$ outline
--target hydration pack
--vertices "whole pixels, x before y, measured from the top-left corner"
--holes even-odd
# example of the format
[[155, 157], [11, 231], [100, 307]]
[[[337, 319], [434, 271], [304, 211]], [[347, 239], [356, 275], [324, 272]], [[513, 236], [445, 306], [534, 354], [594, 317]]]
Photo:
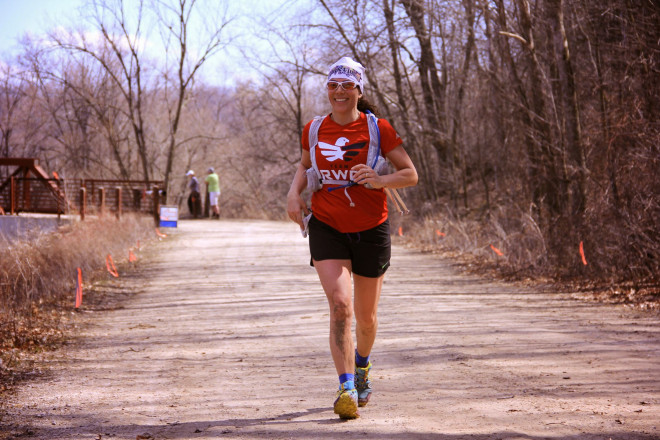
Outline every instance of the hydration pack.
[[[356, 184], [353, 180], [324, 179], [319, 170], [316, 160], [316, 148], [318, 144], [318, 132], [322, 123], [327, 116], [318, 116], [312, 121], [309, 132], [309, 136], [310, 156], [312, 167], [306, 170], [308, 189], [313, 192], [320, 190], [325, 185], [339, 185], [327, 189], [330, 191], [343, 188], [351, 207], [355, 206], [346, 189]], [[380, 132], [377, 123], [377, 117], [368, 111], [366, 113], [370, 140], [367, 159], [367, 164], [379, 175], [387, 174], [388, 169], [386, 160], [380, 153]], [[364, 184], [367, 189], [374, 189], [368, 184]]]

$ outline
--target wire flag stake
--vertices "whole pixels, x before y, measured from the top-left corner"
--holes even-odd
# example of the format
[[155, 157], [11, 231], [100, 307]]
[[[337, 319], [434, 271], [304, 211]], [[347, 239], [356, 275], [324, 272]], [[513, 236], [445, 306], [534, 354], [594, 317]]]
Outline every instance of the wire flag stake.
[[504, 254], [498, 249], [491, 244], [490, 246], [493, 251], [499, 256], [503, 256]]
[[111, 275], [115, 277], [119, 277], [119, 275], [112, 259], [111, 254], [108, 254], [106, 258], [106, 266], [108, 271]]
[[585, 265], [586, 266], [588, 264], [584, 253], [583, 241], [580, 241], [579, 246], [579, 250], [581, 257], [583, 265]]
[[79, 308], [82, 304], [83, 295], [82, 286], [82, 274], [81, 269], [79, 266], [77, 269], [77, 282], [75, 298], [75, 308]]

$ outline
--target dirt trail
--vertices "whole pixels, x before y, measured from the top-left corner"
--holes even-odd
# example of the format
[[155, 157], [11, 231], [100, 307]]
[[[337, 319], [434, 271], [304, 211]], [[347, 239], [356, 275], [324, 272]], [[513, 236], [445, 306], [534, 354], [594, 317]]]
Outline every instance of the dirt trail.
[[7, 438], [70, 439], [135, 439], [144, 433], [155, 439], [326, 439], [349, 438], [380, 439], [660, 439], [660, 329], [658, 317], [617, 306], [582, 303], [570, 299], [567, 294], [545, 294], [460, 274], [445, 260], [396, 246], [381, 300], [379, 334], [373, 355], [374, 396], [357, 421], [339, 421], [331, 409], [337, 381], [328, 350], [328, 309], [314, 270], [308, 266], [307, 242], [292, 223], [257, 221], [185, 221], [161, 243], [156, 256], [141, 263], [140, 274], [121, 278], [121, 288], [136, 292], [118, 309], [85, 313], [79, 340], [50, 356], [44, 377], [23, 386], [5, 404], [8, 411], [1, 422]]

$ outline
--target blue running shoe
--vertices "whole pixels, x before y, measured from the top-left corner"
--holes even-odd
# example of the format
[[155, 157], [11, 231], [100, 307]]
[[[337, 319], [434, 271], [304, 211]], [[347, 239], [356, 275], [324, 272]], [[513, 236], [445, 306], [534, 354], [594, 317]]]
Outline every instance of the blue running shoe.
[[372, 364], [370, 361], [367, 366], [363, 368], [356, 366], [355, 373], [355, 383], [358, 396], [358, 405], [361, 407], [366, 406], [368, 402], [372, 393], [371, 382], [369, 378], [369, 374]]
[[342, 419], [354, 419], [359, 417], [358, 406], [358, 394], [356, 389], [345, 389], [342, 383], [337, 393], [337, 397], [334, 403], [334, 412]]

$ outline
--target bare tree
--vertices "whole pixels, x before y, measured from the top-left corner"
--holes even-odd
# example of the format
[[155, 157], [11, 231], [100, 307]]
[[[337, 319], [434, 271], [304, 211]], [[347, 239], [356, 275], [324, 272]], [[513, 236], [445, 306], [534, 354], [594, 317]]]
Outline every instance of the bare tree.
[[12, 134], [14, 128], [16, 111], [23, 95], [23, 82], [20, 77], [15, 74], [14, 70], [10, 64], [0, 64], [1, 71], [0, 72], [0, 100], [0, 133], [1, 137], [0, 142], [0, 149], [2, 157], [10, 157], [10, 150]]
[[[169, 122], [168, 143], [166, 151], [167, 161], [164, 173], [165, 188], [169, 188], [170, 176], [176, 156], [177, 142], [177, 136], [186, 98], [197, 72], [210, 57], [224, 48], [231, 41], [224, 32], [231, 21], [225, 8], [220, 17], [210, 13], [209, 9], [202, 10], [203, 5], [196, 0], [178, 0], [174, 6], [169, 2], [158, 0], [156, 6], [167, 54], [171, 46], [176, 55], [174, 59], [174, 78], [169, 78], [170, 70], [168, 65], [165, 71], [165, 94], [168, 104], [168, 118]], [[193, 26], [191, 24], [194, 17], [206, 34], [197, 35], [201, 38], [197, 42], [197, 50], [193, 51], [191, 46]]]
[[432, 132], [432, 144], [443, 162], [447, 160], [449, 148], [445, 140], [447, 131], [447, 125], [444, 114], [445, 89], [439, 77], [435, 56], [429, 32], [425, 20], [425, 6], [423, 0], [401, 0], [409, 19], [419, 45], [419, 57], [415, 60], [419, 73], [419, 81], [421, 86], [426, 118], [425, 127]]
[[435, 160], [430, 160], [428, 152], [422, 146], [424, 140], [419, 137], [417, 131], [412, 128], [411, 119], [411, 107], [416, 107], [416, 101], [413, 93], [406, 94], [406, 84], [410, 85], [410, 78], [401, 59], [400, 52], [405, 49], [397, 33], [395, 22], [395, 0], [382, 0], [382, 6], [387, 32], [387, 40], [390, 51], [392, 70], [392, 78], [394, 82], [398, 114], [394, 116], [394, 120], [398, 119], [402, 121], [405, 144], [411, 148], [411, 154], [420, 172], [420, 177], [422, 182], [421, 189], [426, 194], [425, 198], [434, 200], [438, 198], [436, 179], [437, 174], [434, 169]]
[[561, 196], [569, 200], [570, 212], [564, 213], [572, 216], [581, 223], [584, 212], [586, 201], [586, 169], [585, 156], [583, 151], [577, 88], [570, 47], [565, 25], [564, 11], [565, 7], [563, 0], [547, 0], [547, 13], [554, 45], [554, 51], [557, 68], [559, 100], [561, 104], [562, 113], [561, 130], [565, 132], [562, 137], [565, 141], [567, 156], [566, 170], [562, 173], [567, 179], [566, 193]]
[[141, 162], [143, 178], [149, 181], [151, 177], [150, 164], [148, 159], [145, 120], [144, 98], [145, 87], [143, 71], [144, 57], [140, 45], [143, 38], [142, 28], [143, 24], [144, 0], [138, 0], [136, 15], [128, 11], [123, 0], [89, 0], [93, 11], [90, 18], [95, 29], [99, 32], [102, 41], [98, 44], [89, 41], [84, 32], [72, 33], [51, 32], [51, 39], [61, 48], [69, 52], [87, 55], [100, 64], [112, 82], [121, 92], [125, 107], [126, 114], [130, 121], [137, 149]]

